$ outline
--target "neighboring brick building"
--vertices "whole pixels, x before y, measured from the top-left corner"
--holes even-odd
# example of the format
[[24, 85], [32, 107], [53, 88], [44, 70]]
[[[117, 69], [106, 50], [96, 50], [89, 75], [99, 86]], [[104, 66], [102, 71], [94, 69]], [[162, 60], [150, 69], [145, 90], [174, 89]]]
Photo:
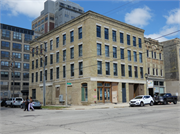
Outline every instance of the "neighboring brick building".
[[[144, 76], [146, 68], [145, 65], [146, 57], [143, 55], [145, 51], [144, 40], [144, 30], [96, 13], [91, 11], [89, 11], [72, 20], [37, 38], [37, 40], [44, 43], [31, 42], [31, 47], [38, 48], [45, 47], [47, 51], [45, 60], [46, 68], [45, 74], [47, 79], [46, 84], [46, 104], [59, 104], [59, 95], [63, 95], [63, 99], [66, 100], [65, 81], [67, 76], [67, 82], [73, 85], [67, 88], [67, 93], [68, 103], [80, 105], [91, 104], [95, 102], [98, 103], [115, 103], [117, 98], [117, 102], [127, 102], [135, 96], [142, 94], [146, 94], [146, 82]], [[35, 54], [30, 56], [30, 83], [29, 92], [31, 96], [43, 102], [43, 64], [42, 59]]]
[[149, 83], [148, 88], [148, 94], [152, 96], [155, 94], [153, 93], [165, 93], [166, 91], [165, 79], [164, 74], [164, 61], [163, 56], [164, 56], [163, 52], [163, 48], [162, 44], [161, 44], [156, 40], [154, 40], [150, 38], [144, 38], [145, 45], [146, 51], [146, 55], [147, 59], [146, 64], [147, 69], [146, 71], [148, 75], [148, 79], [147, 79]]
[[34, 31], [31, 30], [18, 27], [5, 24], [1, 24], [0, 35], [0, 46], [1, 56], [0, 54], [1, 64], [0, 68], [1, 74], [0, 78], [1, 88], [1, 97], [3, 98], [7, 98], [11, 96], [12, 96], [13, 90], [13, 76], [12, 72], [10, 68], [12, 60], [12, 56], [15, 56], [15, 87], [14, 85], [15, 92], [15, 96], [22, 96], [21, 91], [25, 91], [24, 94], [25, 95], [29, 94], [28, 93], [29, 85], [29, 58], [30, 60], [29, 49], [30, 51], [29, 43], [33, 38]]
[[174, 95], [177, 95], [179, 97], [178, 99], [180, 100], [180, 39], [178, 38], [176, 38], [174, 39], [162, 42], [160, 43], [163, 45], [164, 49], [163, 48], [164, 56], [164, 61], [165, 75], [166, 87], [166, 91]]

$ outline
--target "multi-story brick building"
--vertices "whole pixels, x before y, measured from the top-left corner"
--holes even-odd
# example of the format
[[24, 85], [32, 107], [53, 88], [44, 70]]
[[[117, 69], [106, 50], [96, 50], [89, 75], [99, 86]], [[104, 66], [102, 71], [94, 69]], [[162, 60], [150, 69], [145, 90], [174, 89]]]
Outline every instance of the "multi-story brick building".
[[47, 0], [44, 4], [44, 10], [42, 11], [41, 12], [40, 16], [36, 18], [36, 19], [32, 21], [32, 30], [34, 30], [36, 35], [34, 36], [40, 36], [40, 35], [48, 32], [55, 28], [80, 15], [84, 13], [84, 9], [80, 6], [77, 4], [70, 1], [58, 0], [54, 1], [50, 0]]
[[[37, 38], [40, 43], [35, 42], [31, 42], [31, 47], [45, 48], [45, 59], [46, 93], [46, 104], [59, 104], [59, 95], [63, 95], [63, 99], [66, 100], [66, 91], [65, 89], [66, 81], [73, 84], [67, 87], [67, 93], [68, 103], [76, 104], [107, 103], [126, 102], [133, 98], [135, 95], [146, 94], [146, 82], [144, 75], [146, 69], [145, 64], [146, 58], [144, 55], [145, 50], [144, 41], [144, 30], [96, 13], [91, 11], [89, 11], [72, 20]], [[31, 96], [43, 102], [43, 59], [35, 54], [30, 56], [30, 83], [29, 92]]]
[[0, 54], [1, 64], [0, 68], [1, 74], [0, 78], [1, 88], [1, 97], [7, 97], [5, 98], [12, 96], [13, 90], [13, 74], [11, 69], [10, 68], [12, 61], [12, 57], [14, 58], [15, 56], [15, 84], [14, 88], [15, 92], [15, 96], [22, 96], [21, 92], [22, 90], [27, 91], [27, 92], [24, 92], [24, 95], [27, 95], [28, 91], [29, 87], [29, 62], [30, 56], [29, 52], [30, 48], [29, 43], [33, 38], [34, 31], [31, 30], [18, 27], [5, 24], [1, 24], [0, 35], [0, 46], [1, 56]]
[[166, 84], [166, 91], [174, 95], [178, 96], [178, 100], [180, 100], [180, 39], [178, 38], [176, 38], [174, 39], [162, 42], [161, 41], [161, 45], [163, 45], [164, 59], [165, 78]]
[[145, 45], [146, 51], [146, 65], [147, 69], [146, 71], [148, 75], [148, 79], [147, 77], [148, 83], [148, 94], [152, 96], [155, 94], [153, 93], [164, 93], [166, 91], [165, 86], [166, 88], [165, 84], [164, 69], [164, 61], [163, 56], [164, 56], [163, 52], [163, 48], [162, 44], [159, 43], [158, 40], [154, 40], [150, 38], [144, 38]]

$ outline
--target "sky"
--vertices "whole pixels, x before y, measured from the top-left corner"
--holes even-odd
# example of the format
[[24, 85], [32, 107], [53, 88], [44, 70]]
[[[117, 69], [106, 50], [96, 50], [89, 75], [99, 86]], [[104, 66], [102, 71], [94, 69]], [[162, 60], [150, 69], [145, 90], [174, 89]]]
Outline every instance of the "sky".
[[[160, 42], [176, 38], [180, 38], [180, 32], [176, 32], [176, 31], [180, 30], [180, 0], [124, 0], [69, 0], [78, 4], [83, 7], [85, 12], [90, 10], [109, 17], [117, 20], [123, 22], [127, 23], [145, 30], [144, 35], [146, 37], [159, 40]], [[44, 2], [47, 0], [0, 0], [0, 23], [11, 25], [24, 28], [31, 29], [31, 23], [34, 19], [40, 15], [40, 13], [44, 8]], [[167, 36], [163, 36], [174, 32], [176, 33]]]

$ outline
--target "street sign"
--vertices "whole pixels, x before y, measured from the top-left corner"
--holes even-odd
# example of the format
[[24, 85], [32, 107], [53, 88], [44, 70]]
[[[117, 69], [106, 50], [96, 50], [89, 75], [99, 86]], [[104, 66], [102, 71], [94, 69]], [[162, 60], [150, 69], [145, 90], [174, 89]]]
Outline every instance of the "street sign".
[[72, 86], [72, 83], [67, 83], [67, 86]]

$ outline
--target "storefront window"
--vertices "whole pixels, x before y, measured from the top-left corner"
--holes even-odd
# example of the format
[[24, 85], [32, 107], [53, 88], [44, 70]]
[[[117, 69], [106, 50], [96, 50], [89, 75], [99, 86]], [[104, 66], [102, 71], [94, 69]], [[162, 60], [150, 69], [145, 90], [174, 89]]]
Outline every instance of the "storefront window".
[[88, 94], [87, 87], [87, 83], [83, 83], [81, 86], [81, 97], [82, 97], [81, 101], [88, 101]]
[[159, 82], [160, 84], [160, 86], [164, 86], [164, 82]]

